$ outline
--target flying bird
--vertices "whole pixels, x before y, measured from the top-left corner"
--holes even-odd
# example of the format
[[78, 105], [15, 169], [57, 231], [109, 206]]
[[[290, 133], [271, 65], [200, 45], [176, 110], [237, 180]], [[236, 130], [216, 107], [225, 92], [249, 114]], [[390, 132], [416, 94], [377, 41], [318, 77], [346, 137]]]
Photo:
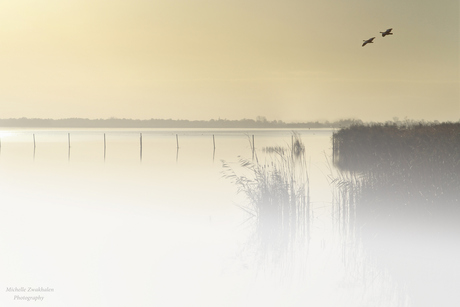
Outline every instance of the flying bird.
[[373, 43], [373, 40], [376, 38], [374, 37], [371, 38], [367, 40], [364, 40], [364, 43], [362, 44], [363, 48], [366, 44], [370, 43]]
[[393, 28], [390, 28], [388, 29], [384, 32], [379, 32], [383, 35], [381, 36], [384, 37], [387, 35], [393, 35], [393, 33], [391, 33], [392, 29]]

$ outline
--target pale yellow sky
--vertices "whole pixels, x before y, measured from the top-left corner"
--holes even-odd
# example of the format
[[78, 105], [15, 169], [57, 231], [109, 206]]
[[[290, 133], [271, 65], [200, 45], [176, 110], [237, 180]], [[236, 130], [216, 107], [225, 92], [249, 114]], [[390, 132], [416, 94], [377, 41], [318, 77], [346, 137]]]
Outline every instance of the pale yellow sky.
[[[347, 118], [381, 121], [402, 118], [456, 121], [460, 119], [459, 55], [459, 0], [381, 0], [319, 1], [297, 0], [129, 0], [0, 0], [0, 118], [21, 117], [61, 118], [73, 117], [106, 118], [112, 117], [146, 119], [152, 118], [197, 119], [225, 118], [230, 119], [254, 118], [261, 115], [270, 120], [301, 121]], [[379, 32], [391, 27], [395, 35], [382, 38]], [[361, 47], [363, 40], [376, 36], [374, 43]]]

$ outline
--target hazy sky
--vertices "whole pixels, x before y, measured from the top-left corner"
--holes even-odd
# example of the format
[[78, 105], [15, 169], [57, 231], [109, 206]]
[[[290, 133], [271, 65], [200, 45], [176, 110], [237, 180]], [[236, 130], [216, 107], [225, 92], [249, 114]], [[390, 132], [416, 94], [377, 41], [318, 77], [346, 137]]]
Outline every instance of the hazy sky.
[[[433, 120], [460, 120], [459, 56], [459, 0], [320, 0], [36, 0], [0, 0], [0, 118], [19, 117], [63, 118], [72, 117], [106, 118], [113, 117], [146, 119], [153, 118], [196, 119], [226, 118], [231, 119], [254, 118], [258, 116], [287, 121], [332, 120], [351, 117], [366, 120], [390, 120], [394, 117]], [[394, 35], [382, 38], [380, 32], [392, 27]], [[363, 40], [376, 36], [374, 43], [361, 47]]]

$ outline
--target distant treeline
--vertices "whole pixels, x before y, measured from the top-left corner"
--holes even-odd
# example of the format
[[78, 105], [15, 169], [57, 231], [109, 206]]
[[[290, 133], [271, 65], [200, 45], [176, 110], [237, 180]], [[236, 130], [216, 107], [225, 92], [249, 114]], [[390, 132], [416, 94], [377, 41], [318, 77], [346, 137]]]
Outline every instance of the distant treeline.
[[252, 119], [231, 120], [223, 119], [212, 119], [208, 121], [200, 120], [188, 120], [156, 119], [143, 120], [114, 118], [106, 119], [92, 119], [78, 118], [56, 119], [23, 118], [5, 119], [0, 119], [0, 127], [38, 127], [61, 128], [161, 128], [293, 128], [336, 128], [347, 127], [353, 124], [359, 124], [363, 121], [352, 119], [345, 119], [332, 122], [327, 121], [321, 122], [287, 123], [279, 120], [269, 121], [264, 117], [258, 117], [256, 120]]

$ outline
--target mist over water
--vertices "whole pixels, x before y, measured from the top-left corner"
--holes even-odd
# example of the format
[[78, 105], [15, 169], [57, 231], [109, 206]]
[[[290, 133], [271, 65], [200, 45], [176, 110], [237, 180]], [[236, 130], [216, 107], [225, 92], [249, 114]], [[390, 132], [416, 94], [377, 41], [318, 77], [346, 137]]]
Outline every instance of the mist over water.
[[[304, 306], [434, 306], [454, 306], [459, 273], [456, 220], [441, 210], [434, 220], [424, 213], [414, 217], [411, 210], [394, 210], [390, 202], [401, 201], [392, 197], [393, 188], [372, 189], [359, 185], [359, 198], [355, 187], [330, 183], [334, 177], [347, 182], [332, 162], [332, 130], [301, 130], [297, 132], [304, 149], [296, 160], [289, 155], [295, 141], [291, 130], [170, 130], [166, 129], [54, 130], [2, 130], [0, 160], [1, 211], [0, 218], [0, 287], [53, 287], [54, 292], [40, 292], [43, 306]], [[27, 296], [31, 294], [5, 291], [0, 296], [1, 306], [28, 306], [35, 303], [14, 299], [15, 295]], [[224, 175], [230, 169], [236, 173], [236, 178], [259, 179], [259, 183], [244, 191], [239, 184]], [[267, 201], [278, 209], [254, 212]], [[284, 152], [268, 150], [268, 148], [283, 148]], [[251, 195], [260, 200], [258, 204], [251, 201]], [[262, 190], [265, 182], [273, 184]]]

